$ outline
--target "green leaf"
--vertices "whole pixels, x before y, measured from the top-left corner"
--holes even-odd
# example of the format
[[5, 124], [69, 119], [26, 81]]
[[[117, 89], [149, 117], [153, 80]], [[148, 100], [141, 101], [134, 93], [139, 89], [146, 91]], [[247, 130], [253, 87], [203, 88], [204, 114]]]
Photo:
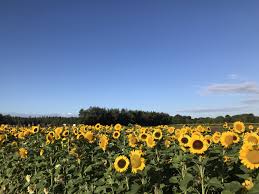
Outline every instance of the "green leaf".
[[228, 190], [235, 193], [236, 192], [240, 190], [241, 186], [241, 184], [237, 181], [233, 181], [229, 183], [225, 183], [224, 186], [225, 190]]
[[179, 181], [177, 176], [173, 176], [175, 177], [171, 177], [169, 180], [169, 183], [178, 183]]
[[253, 188], [246, 193], [248, 194], [258, 194], [259, 188], [259, 183], [257, 180], [254, 184]]
[[236, 174], [236, 176], [242, 179], [247, 179], [251, 176], [248, 174]]
[[214, 178], [211, 178], [208, 182], [209, 185], [216, 188], [223, 188], [223, 186], [221, 182], [222, 181], [219, 181], [216, 177], [212, 177]]
[[222, 194], [235, 194], [235, 192], [232, 192], [228, 190], [225, 190], [220, 193]]
[[181, 179], [179, 186], [180, 184], [180, 189], [185, 192], [185, 190], [186, 192], [188, 188], [188, 184], [193, 180], [193, 178], [192, 174], [188, 173], [186, 173], [185, 177], [184, 177], [182, 181]]

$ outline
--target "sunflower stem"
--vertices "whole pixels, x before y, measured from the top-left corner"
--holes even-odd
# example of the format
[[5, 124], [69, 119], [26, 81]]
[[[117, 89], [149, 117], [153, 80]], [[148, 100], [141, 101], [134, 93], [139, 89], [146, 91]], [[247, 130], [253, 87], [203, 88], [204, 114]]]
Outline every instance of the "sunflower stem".
[[205, 190], [204, 179], [204, 173], [205, 169], [202, 162], [202, 156], [199, 156], [199, 160], [200, 164], [198, 165], [201, 181], [201, 187], [202, 191], [201, 194], [205, 194]]

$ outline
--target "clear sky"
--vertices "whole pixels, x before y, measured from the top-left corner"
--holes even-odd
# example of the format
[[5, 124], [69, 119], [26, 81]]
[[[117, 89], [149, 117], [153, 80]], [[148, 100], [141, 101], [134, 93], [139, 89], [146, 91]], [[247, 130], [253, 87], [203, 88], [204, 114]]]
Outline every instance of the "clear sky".
[[42, 1], [28, 0], [0, 1], [0, 112], [5, 113], [48, 114], [56, 113], [61, 114], [77, 114], [80, 108], [86, 108], [90, 106], [97, 106], [111, 108], [124, 108], [166, 112], [172, 115], [179, 114], [198, 116], [212, 116], [243, 113], [253, 113], [259, 115], [259, 0], [221, 0], [213, 1], [203, 0], [153, 1], [147, 0], [113, 1], [109, 0], [85, 1], [46, 0]]

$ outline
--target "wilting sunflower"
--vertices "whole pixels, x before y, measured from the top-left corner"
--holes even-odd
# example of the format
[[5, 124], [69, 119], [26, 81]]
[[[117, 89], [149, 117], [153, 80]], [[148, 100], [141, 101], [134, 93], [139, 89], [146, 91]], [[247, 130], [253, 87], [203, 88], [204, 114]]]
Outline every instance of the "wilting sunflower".
[[180, 146], [187, 147], [189, 146], [190, 139], [191, 139], [189, 135], [183, 134], [182, 133], [178, 139], [178, 143], [179, 141]]
[[129, 134], [128, 137], [129, 146], [132, 147], [136, 147], [136, 145], [138, 142], [138, 141], [137, 137], [133, 134]]
[[252, 178], [248, 178], [250, 179], [246, 179], [242, 184], [243, 187], [247, 190], [249, 190], [253, 188], [254, 184], [252, 181]]
[[228, 131], [227, 132], [223, 132], [221, 136], [220, 141], [223, 147], [224, 146], [226, 148], [230, 147], [234, 142], [234, 137], [236, 137], [236, 134], [234, 132]]
[[162, 130], [160, 129], [155, 129], [153, 133], [153, 135], [154, 139], [158, 140], [162, 139], [163, 133], [162, 135]]
[[144, 142], [145, 142], [148, 134], [146, 133], [140, 133], [139, 135], [139, 139]]
[[208, 144], [206, 140], [205, 140], [203, 136], [197, 137], [199, 136], [192, 136], [190, 142], [189, 141], [190, 152], [194, 154], [203, 154], [208, 148]]
[[25, 158], [27, 158], [28, 152], [25, 148], [19, 148], [19, 153], [20, 157], [24, 159]]
[[130, 161], [132, 169], [132, 173], [134, 173], [134, 174], [138, 172], [138, 171], [142, 171], [145, 167], [145, 160], [142, 156], [141, 158], [142, 152], [141, 150], [134, 150], [130, 152]]
[[122, 155], [123, 156], [119, 156], [115, 159], [114, 166], [114, 167], [116, 171], [121, 173], [126, 171], [128, 168], [129, 164], [129, 160], [126, 156]]
[[248, 133], [246, 133], [243, 140], [245, 142], [243, 143], [247, 143], [258, 144], [259, 142], [259, 138], [257, 134], [252, 132]]
[[119, 123], [115, 125], [114, 128], [116, 131], [120, 131], [122, 128], [122, 127]]
[[152, 135], [148, 134], [147, 139], [146, 137], [146, 141], [147, 147], [152, 148], [156, 145], [156, 143]]
[[114, 131], [113, 133], [113, 137], [114, 139], [118, 139], [120, 136], [120, 131]]
[[109, 140], [107, 136], [105, 135], [100, 135], [99, 138], [99, 146], [104, 152], [107, 148], [108, 142]]
[[212, 135], [212, 139], [213, 143], [217, 143], [215, 144], [219, 143], [221, 137], [221, 133], [220, 132], [216, 132]]
[[244, 165], [248, 168], [251, 169], [255, 169], [259, 168], [259, 147], [258, 145], [254, 145], [249, 143], [245, 143], [241, 148], [239, 158]]
[[237, 133], [241, 133], [245, 131], [245, 126], [243, 122], [237, 121], [235, 122], [234, 122], [233, 126], [234, 126], [233, 130]]

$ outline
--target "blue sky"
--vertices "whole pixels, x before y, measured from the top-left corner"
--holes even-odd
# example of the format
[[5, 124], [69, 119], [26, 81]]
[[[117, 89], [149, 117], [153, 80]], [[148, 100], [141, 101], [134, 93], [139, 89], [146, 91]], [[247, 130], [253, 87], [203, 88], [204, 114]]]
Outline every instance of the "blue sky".
[[55, 1], [50, 0], [40, 1], [29, 0], [25, 1], [0, 1], [0, 112], [7, 113], [46, 114], [77, 114], [80, 108], [86, 108], [90, 106], [98, 106], [110, 108], [124, 108], [166, 112], [172, 115], [179, 114], [197, 116], [212, 116], [243, 113], [253, 113], [259, 115], [259, 1], [222, 0], [214, 1], [201, 0], [155, 1]]

